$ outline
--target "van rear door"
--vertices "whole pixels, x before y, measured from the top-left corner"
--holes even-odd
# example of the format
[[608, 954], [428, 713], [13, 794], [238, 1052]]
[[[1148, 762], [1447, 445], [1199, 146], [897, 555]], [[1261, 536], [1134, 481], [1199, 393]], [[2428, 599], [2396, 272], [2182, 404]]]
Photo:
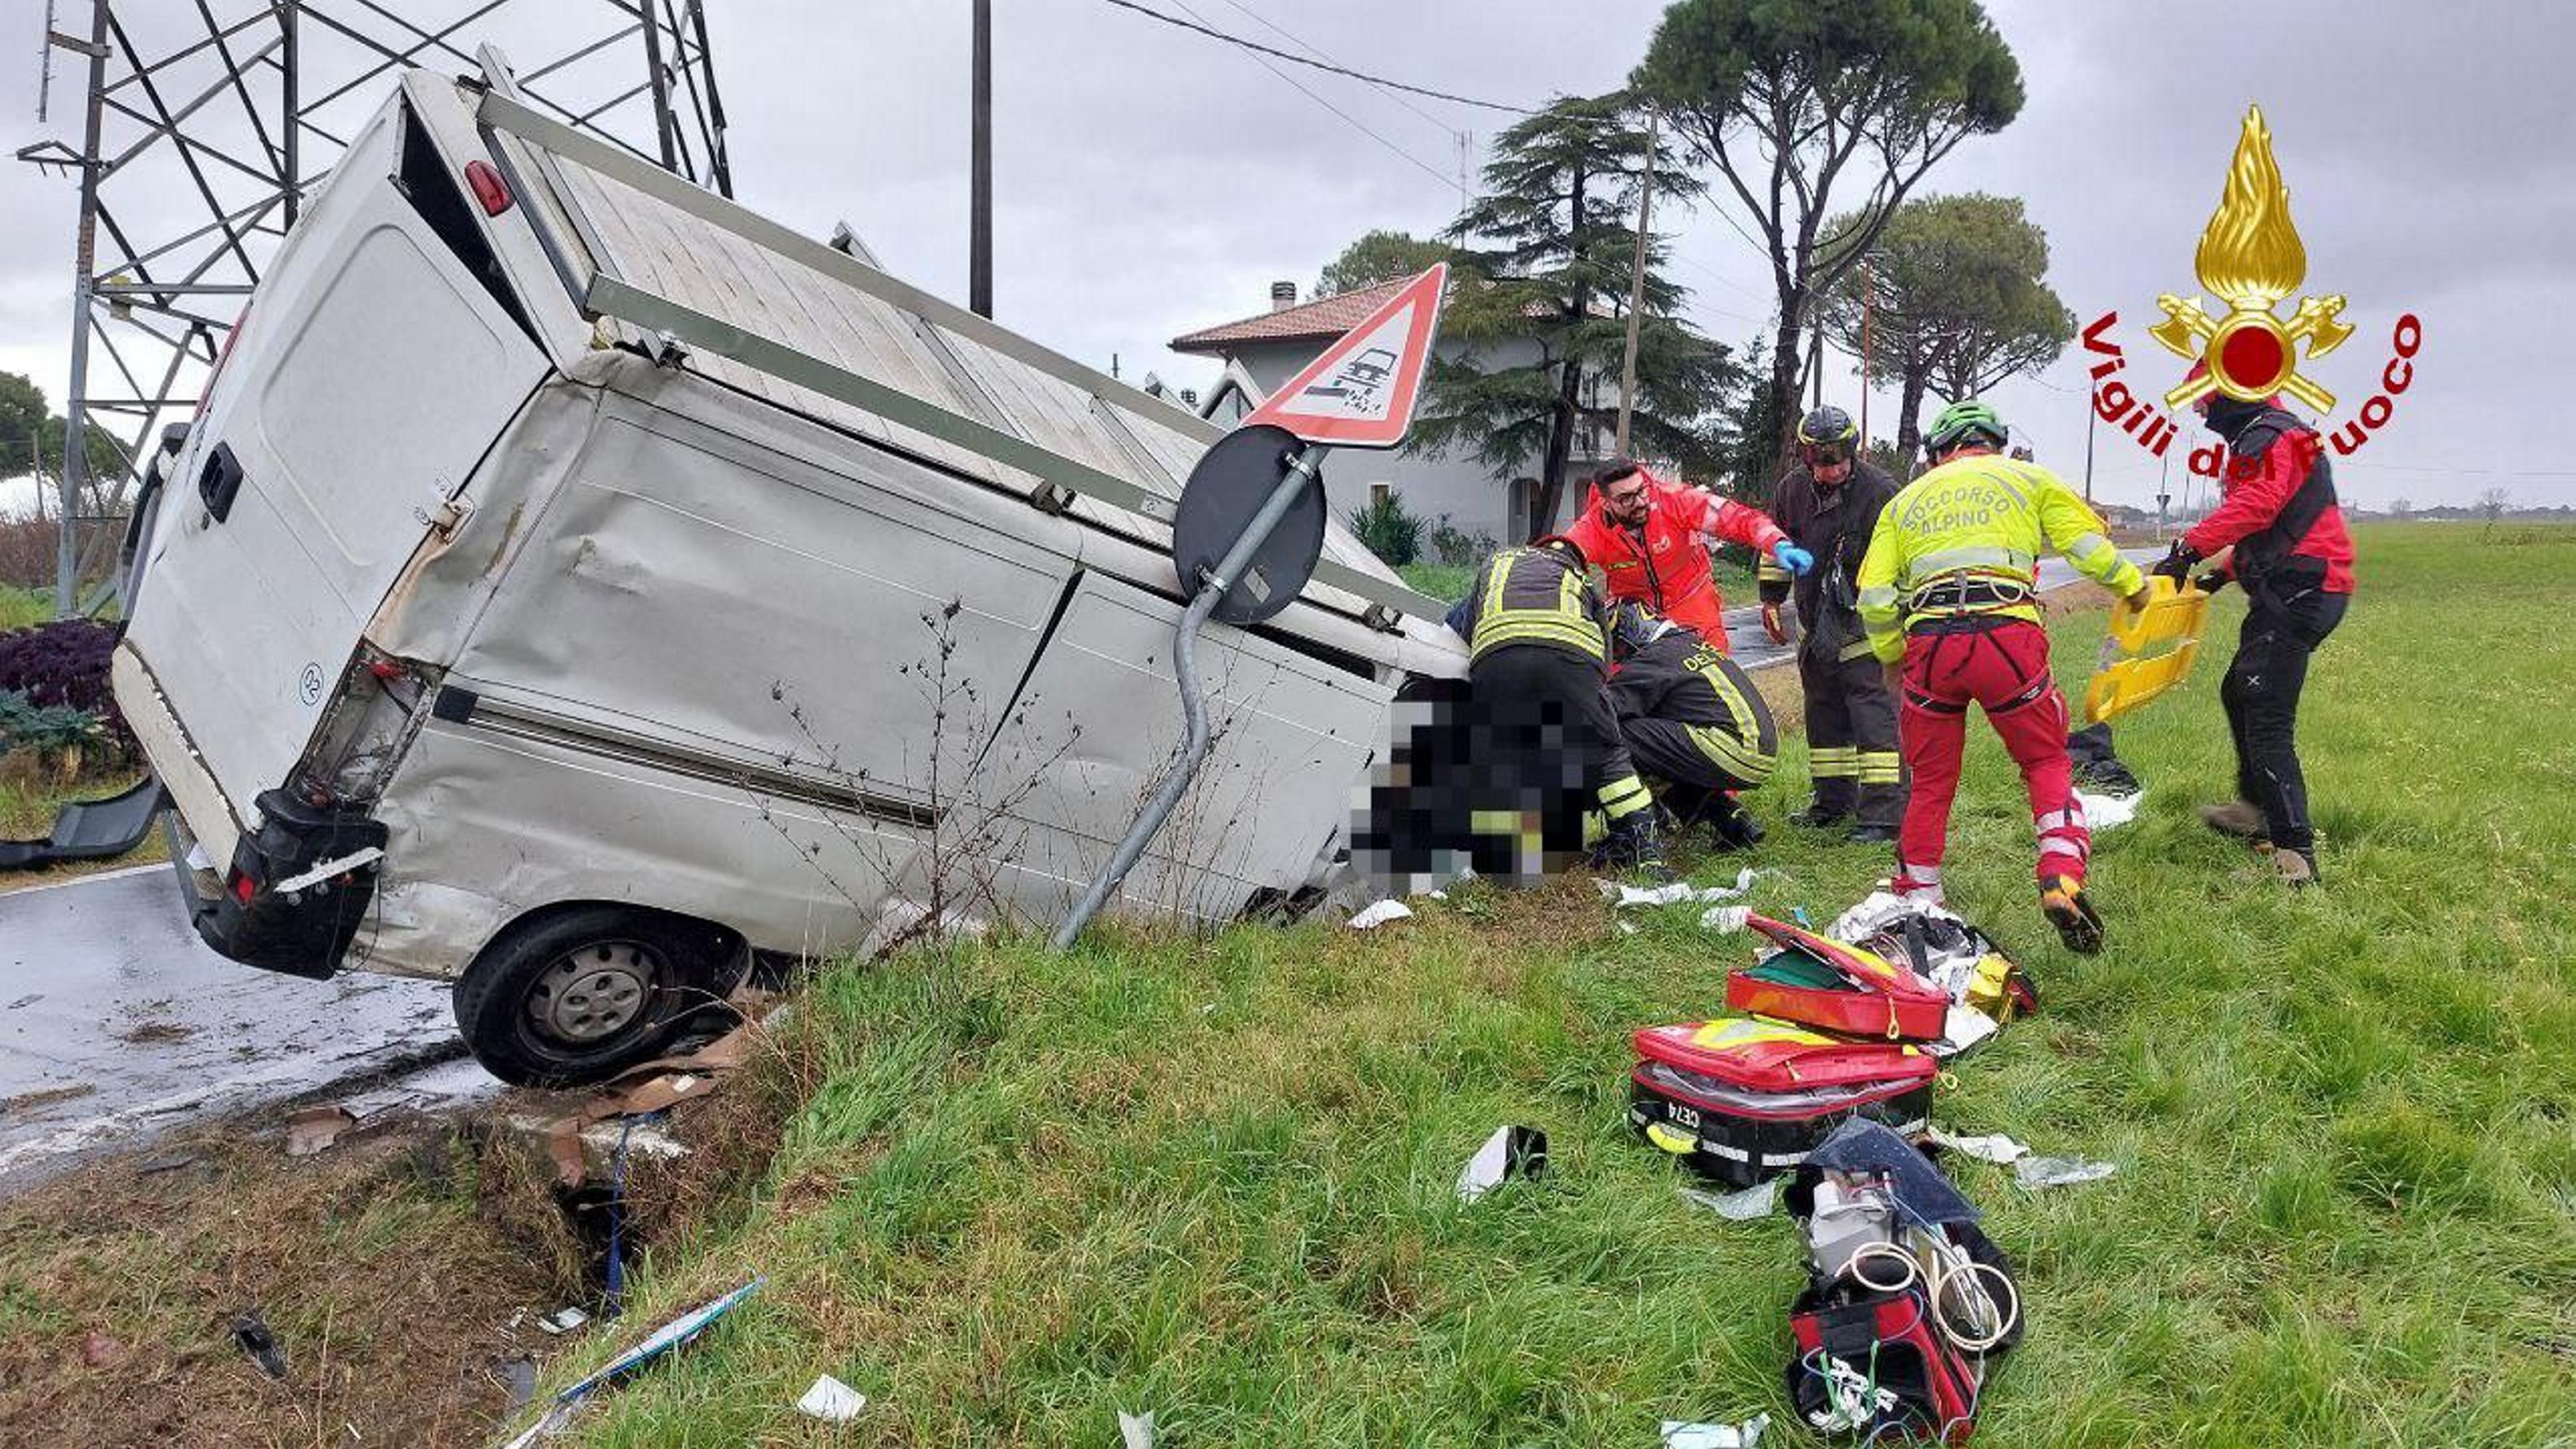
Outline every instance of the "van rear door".
[[546, 375], [550, 364], [523, 321], [524, 313], [467, 211], [466, 187], [398, 94], [359, 135], [297, 222], [234, 335], [152, 541], [151, 583], [129, 628], [129, 642], [226, 798], [234, 821], [189, 821], [211, 847], [221, 848], [260, 791], [285, 785], [370, 618], [481, 456]]

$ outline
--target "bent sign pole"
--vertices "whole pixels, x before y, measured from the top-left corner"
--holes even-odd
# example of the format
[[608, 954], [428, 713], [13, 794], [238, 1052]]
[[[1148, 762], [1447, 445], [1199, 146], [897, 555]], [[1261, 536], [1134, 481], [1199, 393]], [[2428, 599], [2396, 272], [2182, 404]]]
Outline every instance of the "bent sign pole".
[[1327, 513], [1320, 464], [1332, 446], [1392, 448], [1408, 429], [1436, 332], [1448, 269], [1441, 263], [1417, 278], [1277, 391], [1200, 460], [1188, 480], [1173, 527], [1173, 553], [1182, 588], [1192, 597], [1175, 630], [1174, 673], [1184, 713], [1184, 741], [1174, 766], [1051, 939], [1056, 949], [1068, 947], [1118, 888], [1190, 787], [1210, 748], [1211, 733], [1195, 660], [1198, 634], [1211, 615], [1241, 628], [1273, 617], [1298, 598], [1320, 558]]

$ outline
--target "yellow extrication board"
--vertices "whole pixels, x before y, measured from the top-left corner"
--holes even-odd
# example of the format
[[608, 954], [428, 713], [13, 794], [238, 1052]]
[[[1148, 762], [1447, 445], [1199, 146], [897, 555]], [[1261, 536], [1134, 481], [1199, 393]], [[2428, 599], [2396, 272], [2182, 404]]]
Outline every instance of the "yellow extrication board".
[[2114, 604], [2100, 663], [2085, 692], [2086, 715], [2091, 722], [2105, 722], [2140, 706], [2186, 677], [2198, 653], [2212, 595], [2158, 574], [2148, 578], [2149, 602], [2141, 609], [2122, 601]]

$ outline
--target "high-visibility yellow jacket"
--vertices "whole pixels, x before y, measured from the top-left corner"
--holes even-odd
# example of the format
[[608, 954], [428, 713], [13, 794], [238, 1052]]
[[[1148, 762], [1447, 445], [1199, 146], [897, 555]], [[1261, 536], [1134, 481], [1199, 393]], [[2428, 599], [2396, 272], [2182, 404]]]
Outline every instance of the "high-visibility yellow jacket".
[[1992, 454], [1972, 454], [1931, 469], [1903, 488], [1880, 512], [1857, 582], [1858, 608], [1874, 654], [1887, 664], [1902, 661], [1906, 632], [1929, 619], [1969, 615], [2040, 620], [2034, 594], [2038, 560], [2045, 547], [2064, 553], [2081, 573], [2121, 595], [2140, 588], [2143, 574], [2108, 539], [2101, 519], [2050, 469]]

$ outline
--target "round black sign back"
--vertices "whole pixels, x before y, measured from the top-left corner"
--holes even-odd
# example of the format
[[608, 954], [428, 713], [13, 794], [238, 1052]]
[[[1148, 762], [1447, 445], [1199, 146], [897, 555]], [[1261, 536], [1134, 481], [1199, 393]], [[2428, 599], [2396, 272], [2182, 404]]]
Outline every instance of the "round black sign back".
[[[1202, 572], [1214, 570], [1279, 484], [1291, 457], [1306, 445], [1281, 427], [1261, 425], [1237, 429], [1212, 445], [1194, 468], [1183, 490], [1173, 525], [1173, 555], [1184, 599], [1198, 594]], [[1240, 626], [1262, 622], [1281, 612], [1303, 590], [1320, 558], [1326, 522], [1325, 496], [1319, 469], [1213, 611], [1216, 618]]]

